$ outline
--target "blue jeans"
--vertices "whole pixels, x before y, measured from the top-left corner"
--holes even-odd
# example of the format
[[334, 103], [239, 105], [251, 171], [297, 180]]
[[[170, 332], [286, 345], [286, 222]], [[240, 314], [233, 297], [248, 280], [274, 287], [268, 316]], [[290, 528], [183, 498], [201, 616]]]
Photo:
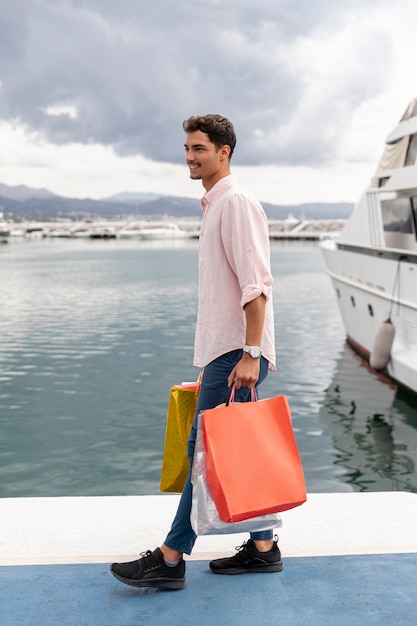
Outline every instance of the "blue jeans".
[[[190, 521], [192, 498], [191, 467], [193, 461], [197, 427], [197, 417], [200, 411], [213, 408], [226, 400], [228, 389], [227, 378], [242, 357], [242, 350], [235, 350], [221, 356], [210, 363], [204, 369], [196, 412], [188, 443], [188, 455], [190, 462], [190, 469], [180, 500], [176, 515], [164, 543], [168, 547], [182, 553], [191, 554], [196, 539], [196, 535], [193, 530]], [[251, 538], [255, 540], [268, 540], [273, 538], [273, 529], [250, 533]], [[266, 378], [268, 371], [268, 361], [261, 356], [260, 373], [255, 389]], [[250, 400], [250, 388], [242, 387], [236, 391], [235, 401], [242, 402]]]

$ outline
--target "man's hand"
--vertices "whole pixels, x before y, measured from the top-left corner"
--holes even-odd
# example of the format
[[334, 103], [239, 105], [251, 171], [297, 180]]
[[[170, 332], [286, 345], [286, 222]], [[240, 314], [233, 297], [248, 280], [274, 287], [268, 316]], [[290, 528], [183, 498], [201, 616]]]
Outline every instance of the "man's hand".
[[234, 383], [237, 390], [242, 386], [252, 388], [258, 380], [260, 371], [260, 358], [254, 359], [246, 353], [244, 353], [242, 358], [231, 372], [228, 378], [228, 384], [230, 388]]

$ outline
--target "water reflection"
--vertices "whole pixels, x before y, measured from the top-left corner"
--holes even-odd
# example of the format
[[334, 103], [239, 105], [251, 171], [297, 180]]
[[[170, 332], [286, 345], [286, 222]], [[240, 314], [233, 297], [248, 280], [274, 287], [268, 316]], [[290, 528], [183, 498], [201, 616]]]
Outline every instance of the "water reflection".
[[[140, 244], [133, 241], [97, 241], [92, 245], [76, 240], [43, 241], [10, 245], [1, 258], [0, 341], [0, 497], [158, 494], [169, 387], [173, 384], [197, 376], [192, 360], [196, 308], [198, 251], [195, 241], [172, 245]], [[278, 370], [262, 384], [261, 397], [271, 397], [284, 393], [289, 399], [297, 440], [303, 461], [309, 492], [404, 489], [417, 492], [417, 411], [392, 388], [384, 384], [346, 349], [341, 353], [344, 333], [336, 301], [319, 251], [315, 245], [273, 241], [271, 257], [275, 284], [276, 328]]]
[[318, 416], [325, 427], [325, 433], [332, 438], [334, 446], [335, 464], [343, 470], [339, 477], [341, 481], [352, 486], [355, 491], [385, 491], [399, 490], [417, 492], [417, 398], [404, 395], [386, 379], [369, 369], [368, 365], [346, 344], [340, 357], [332, 383], [326, 391], [325, 399]]

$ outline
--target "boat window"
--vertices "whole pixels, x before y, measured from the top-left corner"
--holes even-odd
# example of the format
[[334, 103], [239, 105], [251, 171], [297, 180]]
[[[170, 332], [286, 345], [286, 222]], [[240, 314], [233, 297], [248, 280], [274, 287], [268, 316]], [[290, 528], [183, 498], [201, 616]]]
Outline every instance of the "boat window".
[[407, 197], [396, 197], [391, 199], [382, 200], [381, 205], [384, 231], [389, 232], [394, 232], [411, 234], [413, 232], [411, 220], [412, 213], [411, 208], [411, 199]]
[[356, 305], [355, 300], [353, 296], [351, 296], [351, 303], [354, 308]]
[[373, 308], [371, 304], [368, 304], [368, 311], [370, 316], [373, 317], [374, 315], [374, 313]]
[[408, 119], [416, 115], [417, 115], [417, 98], [416, 98], [409, 104], [401, 119], [401, 121], [407, 120]]
[[412, 212], [412, 216], [414, 224], [414, 230], [416, 234], [416, 239], [417, 237], [417, 198], [416, 196], [411, 198]]
[[415, 165], [416, 161], [417, 151], [417, 134], [412, 134], [414, 135], [411, 135], [407, 151], [404, 165], [406, 166], [410, 166]]
[[383, 154], [378, 165], [376, 173], [379, 177], [379, 173], [389, 170], [403, 167], [404, 165], [407, 152], [410, 143], [409, 136], [407, 135], [396, 141], [394, 143], [386, 144]]

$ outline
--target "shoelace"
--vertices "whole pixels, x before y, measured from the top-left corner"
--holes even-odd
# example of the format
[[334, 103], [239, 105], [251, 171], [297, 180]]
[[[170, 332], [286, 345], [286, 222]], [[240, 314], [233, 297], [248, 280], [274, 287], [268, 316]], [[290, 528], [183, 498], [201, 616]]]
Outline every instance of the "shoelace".
[[158, 561], [154, 558], [151, 550], [146, 550], [148, 551], [141, 552], [140, 555], [143, 559], [143, 565], [144, 569], [152, 569], [160, 566], [161, 565], [159, 561]]
[[[250, 558], [254, 558], [252, 554], [249, 551], [247, 547], [247, 542], [245, 542], [240, 546], [236, 546], [235, 549], [236, 550], [238, 554], [234, 555], [241, 560], [243, 560], [242, 561], [248, 557]], [[274, 539], [274, 542], [278, 542], [278, 535], [275, 535], [273, 539]]]
[[240, 560], [243, 561], [247, 560], [248, 557], [252, 558], [247, 548], [247, 542], [245, 542], [240, 546], [236, 546], [235, 549], [238, 553], [234, 556], [236, 557]]

